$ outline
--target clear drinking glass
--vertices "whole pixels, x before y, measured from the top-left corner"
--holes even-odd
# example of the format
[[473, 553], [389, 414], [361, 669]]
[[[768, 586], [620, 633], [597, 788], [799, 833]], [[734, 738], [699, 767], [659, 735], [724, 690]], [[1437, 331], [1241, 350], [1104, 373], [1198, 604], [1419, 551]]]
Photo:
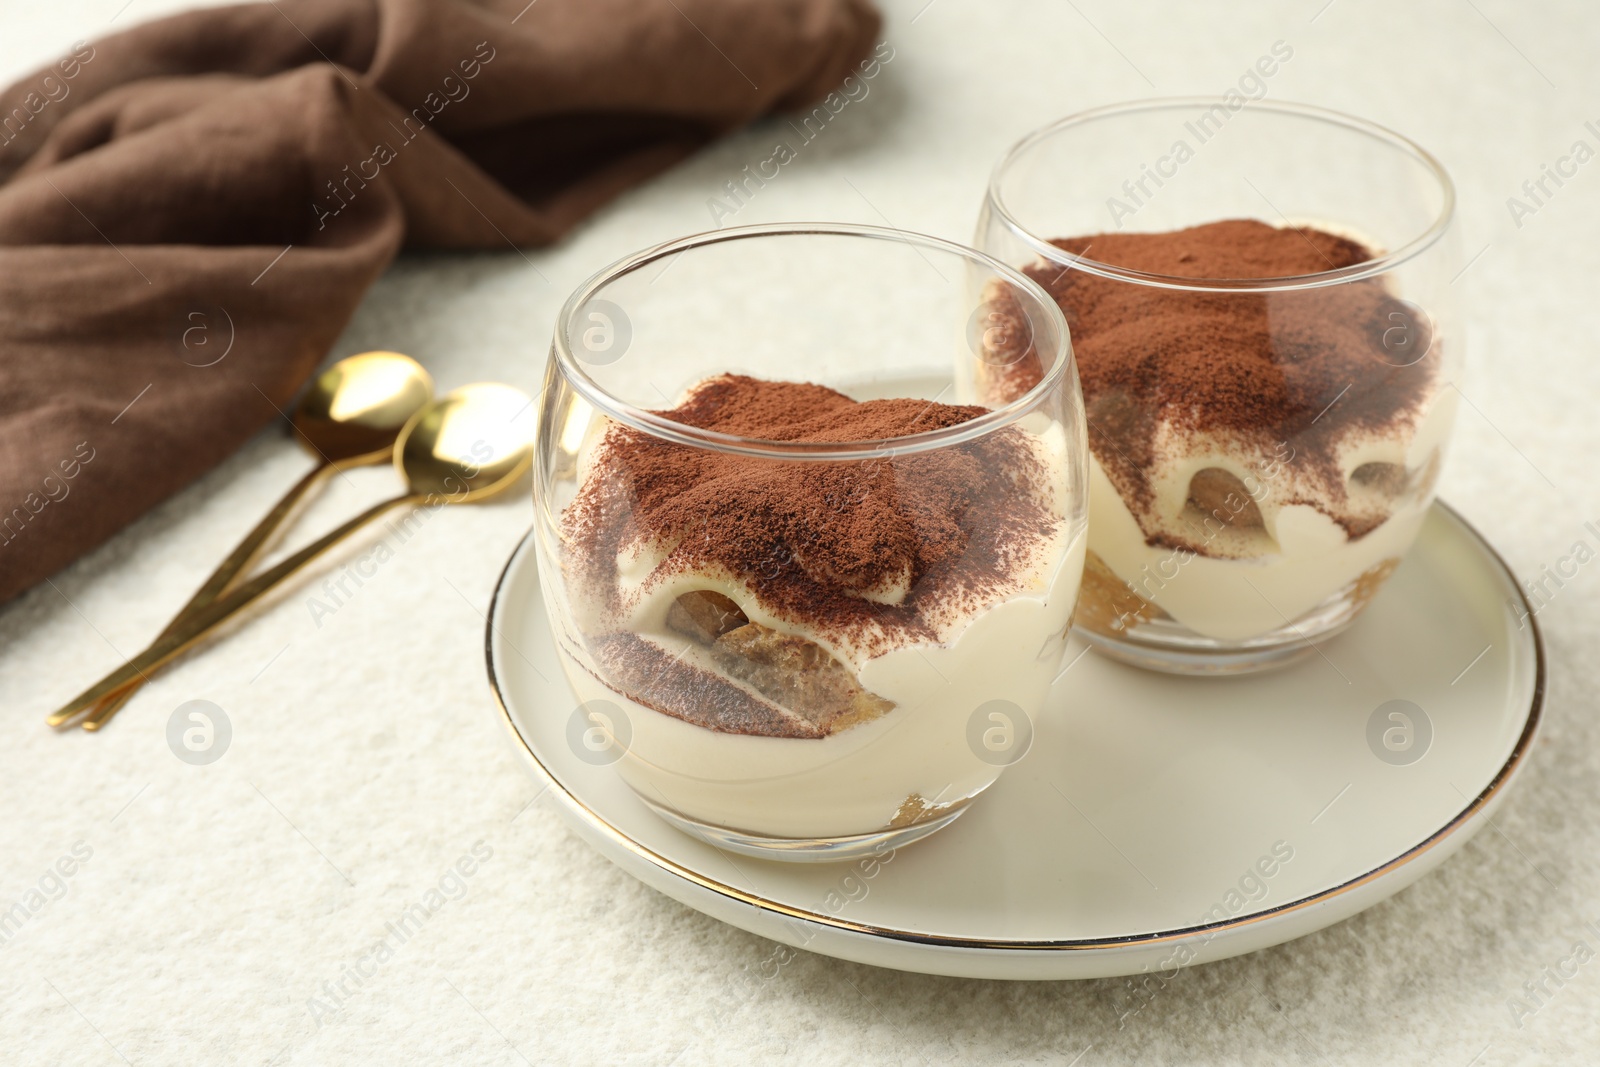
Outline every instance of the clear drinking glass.
[[1453, 386], [1464, 352], [1450, 285], [1461, 269], [1451, 181], [1436, 159], [1409, 140], [1366, 121], [1308, 106], [1195, 98], [1152, 100], [1085, 112], [1032, 132], [1006, 154], [993, 172], [974, 244], [1041, 282], [1066, 313], [1083, 384], [1091, 448], [1089, 553], [1076, 626], [1097, 649], [1139, 666], [1181, 673], [1257, 670], [1291, 661], [1353, 621], [1404, 556], [1430, 507], [1459, 395]]
[[[536, 535], [542, 585], [577, 709], [561, 709], [575, 753], [593, 763], [612, 763], [641, 800], [670, 822], [723, 848], [781, 859], [836, 859], [906, 843], [946, 825], [1027, 750], [1048, 689], [1057, 674], [1083, 567], [1087, 455], [1080, 395], [1062, 314], [1039, 287], [1011, 268], [952, 242], [881, 228], [809, 224], [734, 228], [673, 241], [626, 258], [585, 282], [562, 308], [547, 373], [536, 467]], [[989, 403], [995, 371], [1020, 360], [1037, 369], [1033, 386], [1002, 403]]]

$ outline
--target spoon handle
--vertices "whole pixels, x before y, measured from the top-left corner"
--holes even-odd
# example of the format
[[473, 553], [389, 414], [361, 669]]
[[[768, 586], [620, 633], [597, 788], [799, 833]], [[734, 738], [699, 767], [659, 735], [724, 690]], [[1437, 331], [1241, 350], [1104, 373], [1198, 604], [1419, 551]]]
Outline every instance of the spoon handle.
[[[157, 639], [171, 636], [188, 617], [223, 594], [252, 563], [306, 495], [338, 466], [324, 459], [301, 478], [236, 546], [162, 630]], [[81, 723], [85, 730], [96, 731], [113, 717], [143, 684], [143, 679], [137, 679], [117, 693], [100, 702]]]
[[393, 508], [406, 504], [422, 503], [426, 498], [425, 494], [406, 493], [375, 505], [269, 569], [184, 618], [172, 633], [160, 637], [142, 652], [58, 709], [46, 721], [57, 726], [133, 681], [149, 681], [149, 672], [167, 663], [218, 626], [334, 546]]

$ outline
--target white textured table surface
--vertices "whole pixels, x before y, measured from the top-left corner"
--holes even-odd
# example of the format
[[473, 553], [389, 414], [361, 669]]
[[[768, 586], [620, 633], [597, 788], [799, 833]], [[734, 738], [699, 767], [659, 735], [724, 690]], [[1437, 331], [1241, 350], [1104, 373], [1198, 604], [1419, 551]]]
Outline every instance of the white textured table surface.
[[[770, 945], [647, 891], [581, 844], [516, 763], [492, 714], [482, 658], [483, 616], [498, 569], [531, 519], [527, 500], [439, 514], [332, 615], [313, 617], [308, 584], [148, 688], [102, 736], [50, 734], [39, 717], [150, 637], [307, 460], [276, 430], [78, 565], [0, 610], [0, 702], [8, 721], [0, 754], [0, 911], [44, 884], [52, 898], [0, 947], [0, 1059], [19, 1064], [746, 1063], [788, 1053], [811, 1063], [1301, 1063], [1386, 1062], [1473, 1065], [1594, 1061], [1600, 1025], [1600, 879], [1600, 735], [1595, 726], [1600, 577], [1583, 568], [1543, 608], [1552, 669], [1547, 730], [1517, 794], [1486, 832], [1435, 875], [1356, 919], [1286, 946], [1182, 973], [1139, 1012], [1126, 982], [1011, 984], [916, 977], [806, 955], [763, 979]], [[1506, 201], [1580, 140], [1600, 149], [1600, 70], [1592, 61], [1600, 11], [1483, 1], [1302, 0], [1244, 14], [1227, 4], [1153, 5], [912, 0], [888, 5], [893, 62], [849, 108], [728, 223], [815, 218], [884, 223], [966, 240], [992, 160], [1023, 131], [1070, 111], [1141, 96], [1223, 92], [1278, 39], [1294, 48], [1269, 93], [1359, 113], [1411, 135], [1442, 157], [1459, 184], [1466, 253], [1482, 255], [1461, 278], [1469, 326], [1467, 395], [1443, 491], [1529, 577], [1566, 555], [1600, 511], [1591, 458], [1600, 447], [1600, 366], [1588, 347], [1600, 327], [1599, 163], [1586, 166], [1518, 227]], [[622, 253], [712, 224], [707, 202], [729, 176], [771, 154], [775, 126], [734, 137], [604, 211], [563, 246], [542, 253], [406, 257], [375, 287], [334, 354], [393, 347], [423, 359], [443, 387], [491, 377], [536, 389], [555, 309], [575, 282]], [[50, 59], [74, 41], [181, 5], [162, 2], [0, 0], [0, 81]], [[317, 1019], [311, 1003], [440, 880], [454, 898], [333, 1012]], [[224, 707], [235, 734], [222, 760], [199, 768], [173, 758], [164, 731], [175, 706], [198, 697]], [[388, 471], [366, 471], [332, 487], [308, 520], [323, 527], [393, 487]], [[445, 872], [478, 842], [493, 856], [460, 882]], [[73, 852], [88, 856], [60, 891], [45, 872]]]

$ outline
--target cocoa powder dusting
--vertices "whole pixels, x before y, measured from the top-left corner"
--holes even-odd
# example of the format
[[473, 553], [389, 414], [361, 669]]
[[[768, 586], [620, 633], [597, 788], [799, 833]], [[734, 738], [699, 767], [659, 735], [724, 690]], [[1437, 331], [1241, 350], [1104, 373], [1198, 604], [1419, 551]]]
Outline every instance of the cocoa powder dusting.
[[[931, 609], [973, 607], [1006, 591], [1018, 567], [1033, 562], [1029, 550], [1053, 533], [1058, 519], [1046, 508], [1048, 471], [1017, 428], [1005, 427], [968, 442], [907, 455], [847, 462], [772, 460], [679, 445], [614, 423], [596, 448], [589, 476], [561, 518], [569, 565], [589, 596], [617, 598], [617, 555], [642, 547], [668, 552], [650, 581], [681, 573], [725, 574], [745, 583], [766, 610], [828, 636], [858, 642], [874, 655], [905, 640], [931, 638]], [[859, 402], [823, 386], [723, 375], [699, 384], [679, 407], [656, 413], [688, 426], [774, 441], [834, 443], [876, 441], [959, 425], [988, 409], [900, 399]]]
[[[1294, 449], [1296, 474], [1312, 490], [1289, 502], [1315, 505], [1357, 537], [1377, 523], [1342, 513], [1347, 491], [1333, 451], [1339, 437], [1354, 428], [1386, 430], [1412, 418], [1431, 391], [1438, 357], [1429, 351], [1432, 340], [1426, 318], [1395, 298], [1378, 278], [1292, 291], [1191, 292], [1107, 279], [1080, 269], [1042, 262], [1024, 270], [1056, 299], [1068, 322], [1087, 408], [1092, 452], [1136, 515], [1151, 502], [1147, 471], [1159, 459], [1153, 443], [1162, 427], [1233, 437], [1252, 449], [1288, 441]], [[1075, 256], [1151, 274], [1213, 280], [1277, 278], [1319, 273], [1366, 262], [1373, 254], [1356, 241], [1310, 228], [1278, 228], [1255, 220], [1227, 220], [1172, 232], [1107, 234], [1053, 240], [1052, 244]], [[1020, 394], [1037, 374], [1037, 362], [1023, 359], [995, 392], [998, 399]]]

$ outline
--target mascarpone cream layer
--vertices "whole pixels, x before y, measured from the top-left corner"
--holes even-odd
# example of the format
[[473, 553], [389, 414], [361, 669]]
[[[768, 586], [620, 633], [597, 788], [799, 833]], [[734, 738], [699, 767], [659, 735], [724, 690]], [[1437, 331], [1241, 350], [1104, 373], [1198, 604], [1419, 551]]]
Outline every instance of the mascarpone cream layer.
[[[1285, 626], [1378, 564], [1401, 557], [1413, 541], [1431, 502], [1433, 484], [1456, 409], [1456, 392], [1442, 387], [1418, 422], [1384, 435], [1354, 431], [1340, 441], [1336, 458], [1351, 497], [1346, 512], [1389, 516], [1358, 539], [1350, 539], [1342, 526], [1314, 506], [1289, 501], [1315, 495], [1306, 485], [1296, 485], [1295, 459], [1288, 452], [1264, 453], [1197, 436], [1157, 443], [1159, 448], [1182, 457], [1164, 463], [1150, 478], [1162, 527], [1182, 531], [1184, 541], [1202, 546], [1205, 555], [1147, 543], [1145, 533], [1098, 462], [1091, 458], [1089, 548], [1140, 595], [1198, 634], [1221, 640], [1245, 640]], [[1197, 513], [1187, 505], [1190, 478], [1209, 467], [1234, 473], [1251, 493], [1263, 520], [1259, 528], [1240, 528]], [[1403, 465], [1415, 485], [1397, 499], [1349, 480], [1358, 467], [1373, 462]]]

